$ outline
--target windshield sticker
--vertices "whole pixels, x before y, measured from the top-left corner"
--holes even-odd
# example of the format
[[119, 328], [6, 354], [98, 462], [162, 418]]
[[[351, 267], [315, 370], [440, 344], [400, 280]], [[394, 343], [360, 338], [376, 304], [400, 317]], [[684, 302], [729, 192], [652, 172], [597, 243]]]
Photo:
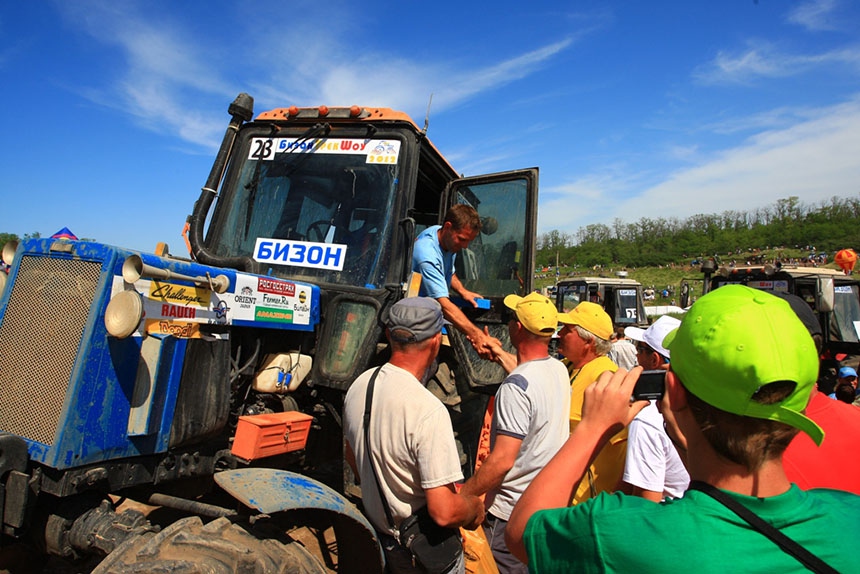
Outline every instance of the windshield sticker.
[[342, 244], [333, 244], [284, 240], [264, 238], [258, 238], [254, 250], [253, 259], [259, 262], [310, 268], [342, 271], [344, 265], [347, 246]]
[[779, 280], [773, 281], [767, 280], [769, 281], [748, 281], [747, 286], [755, 289], [782, 292], [788, 292], [788, 282], [785, 280]]
[[366, 163], [396, 164], [398, 159], [401, 141], [395, 140], [333, 139], [327, 138], [315, 139], [285, 138], [252, 138], [248, 156], [248, 160], [274, 160], [277, 154], [302, 153], [316, 153], [338, 155], [364, 155]]
[[835, 293], [852, 293], [852, 289], [851, 286], [835, 286], [834, 289]]
[[620, 296], [625, 297], [635, 297], [636, 293], [635, 289], [620, 289], [619, 292]]

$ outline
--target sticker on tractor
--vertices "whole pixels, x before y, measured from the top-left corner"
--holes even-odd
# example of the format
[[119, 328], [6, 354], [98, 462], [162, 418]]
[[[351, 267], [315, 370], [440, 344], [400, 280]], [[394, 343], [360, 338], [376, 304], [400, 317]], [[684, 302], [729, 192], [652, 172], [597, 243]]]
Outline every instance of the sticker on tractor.
[[318, 269], [333, 270], [343, 270], [347, 248], [347, 245], [273, 239], [265, 238], [258, 238], [254, 250], [253, 259], [258, 262]]
[[144, 331], [148, 334], [153, 334], [170, 335], [179, 338], [204, 338], [200, 331], [198, 323], [177, 322], [162, 320], [145, 320], [145, 326]]
[[148, 297], [153, 300], [159, 301], [173, 305], [205, 307], [209, 306], [211, 290], [201, 288], [174, 284], [153, 280], [150, 285]]
[[304, 285], [297, 285], [292, 282], [278, 279], [258, 277], [237, 273], [235, 293], [231, 295], [231, 315], [233, 319], [252, 321], [270, 321], [306, 325], [310, 324], [310, 306], [307, 301], [311, 289]]
[[308, 140], [296, 138], [253, 138], [250, 145], [248, 159], [268, 161], [276, 159], [278, 154], [301, 153], [316, 153], [338, 155], [364, 155], [366, 163], [383, 164], [396, 164], [399, 156], [400, 140], [335, 139], [325, 138]]

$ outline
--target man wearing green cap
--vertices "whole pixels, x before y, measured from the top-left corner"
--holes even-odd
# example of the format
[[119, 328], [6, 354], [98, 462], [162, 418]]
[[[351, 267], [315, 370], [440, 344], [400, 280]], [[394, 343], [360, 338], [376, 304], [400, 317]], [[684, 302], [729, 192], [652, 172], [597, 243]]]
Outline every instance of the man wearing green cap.
[[[783, 451], [798, 432], [804, 432], [816, 443], [823, 441], [823, 431], [803, 413], [817, 379], [818, 359], [811, 336], [786, 302], [770, 294], [739, 285], [727, 285], [699, 299], [686, 314], [679, 328], [667, 335], [662, 344], [673, 356], [661, 405], [669, 433], [684, 458], [693, 482], [683, 498], [657, 504], [620, 494], [602, 496], [567, 509], [566, 502], [593, 455], [612, 433], [628, 423], [648, 403], [629, 400], [641, 368], [604, 375], [585, 391], [584, 417], [564, 446], [531, 483], [511, 515], [507, 532], [508, 546], [515, 555], [527, 560], [533, 572], [670, 572], [693, 567], [700, 574], [731, 572], [804, 572], [806, 564], [820, 572], [860, 572], [860, 554], [832, 542], [831, 531], [855, 531], [860, 525], [860, 496], [825, 488], [803, 491], [788, 481], [782, 462]], [[782, 535], [790, 541], [775, 542]]]
[[555, 454], [569, 435], [567, 420], [570, 398], [567, 373], [560, 361], [549, 356], [547, 348], [560, 320], [555, 305], [546, 296], [532, 293], [524, 297], [509, 295], [504, 299], [505, 306], [515, 312], [508, 325], [511, 342], [517, 350], [517, 364], [500, 386], [496, 394], [490, 437], [490, 453], [478, 470], [462, 487], [461, 495], [486, 495], [485, 505], [487, 510], [484, 528], [500, 573], [528, 572], [528, 568], [508, 551], [504, 541], [504, 530], [514, 504], [537, 473]]

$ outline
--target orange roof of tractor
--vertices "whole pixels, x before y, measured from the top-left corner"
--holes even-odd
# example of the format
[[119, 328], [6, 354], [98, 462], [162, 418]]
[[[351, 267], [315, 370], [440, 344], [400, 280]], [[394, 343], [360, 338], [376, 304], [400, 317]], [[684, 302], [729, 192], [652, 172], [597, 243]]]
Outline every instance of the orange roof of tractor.
[[[410, 116], [403, 112], [387, 108], [377, 108], [373, 107], [367, 108], [355, 105], [348, 107], [330, 107], [323, 105], [315, 108], [311, 107], [302, 107], [292, 106], [284, 108], [277, 108], [262, 112], [255, 119], [259, 121], [321, 120], [327, 119], [332, 120], [355, 120], [363, 122], [386, 121], [396, 121], [408, 123], [417, 133], [423, 132]], [[425, 139], [426, 143], [453, 169], [445, 157], [429, 139]]]

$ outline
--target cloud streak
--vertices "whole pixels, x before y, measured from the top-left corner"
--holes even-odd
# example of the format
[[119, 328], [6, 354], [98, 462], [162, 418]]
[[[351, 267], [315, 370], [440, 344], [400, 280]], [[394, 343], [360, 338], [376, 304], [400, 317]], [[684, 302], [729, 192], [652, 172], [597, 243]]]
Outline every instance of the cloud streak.
[[846, 65], [856, 69], [860, 67], [860, 47], [853, 46], [815, 54], [788, 54], [781, 52], [772, 44], [764, 42], [749, 42], [747, 50], [738, 52], [720, 51], [712, 62], [696, 70], [693, 74], [694, 79], [706, 85], [731, 84], [748, 84], [758, 79], [784, 78], [803, 74], [826, 65]]
[[799, 25], [811, 31], [825, 31], [834, 30], [838, 28], [837, 24], [833, 20], [835, 10], [839, 3], [835, 0], [813, 0], [811, 1], [802, 3], [791, 10], [786, 18], [788, 22]]
[[[570, 206], [582, 205], [582, 198], [596, 198], [609, 209], [601, 208], [602, 218], [595, 220], [606, 222], [616, 217], [630, 223], [644, 217], [684, 218], [701, 213], [722, 213], [730, 206], [746, 206], [750, 210], [769, 205], [780, 199], [795, 195], [808, 204], [823, 201], [835, 196], [842, 197], [855, 195], [859, 192], [860, 166], [856, 158], [860, 156], [860, 94], [853, 99], [838, 105], [807, 112], [808, 118], [784, 129], [768, 130], [748, 139], [743, 145], [720, 153], [696, 167], [677, 171], [630, 199], [623, 199], [622, 194], [630, 192], [629, 186], [618, 180], [595, 180], [593, 186], [582, 186], [580, 182], [553, 190], [562, 196], [541, 203], [541, 230], [558, 229], [570, 233], [594, 221], [593, 213], [580, 214]], [[567, 221], [557, 215], [566, 206]]]
[[[572, 39], [561, 40], [499, 62], [459, 69], [448, 63], [416, 61], [393, 56], [382, 51], [351, 46], [341, 39], [359, 23], [343, 18], [326, 20], [326, 26], [294, 17], [287, 36], [281, 24], [263, 23], [263, 32], [247, 33], [250, 42], [229, 53], [203, 38], [184, 40], [193, 37], [182, 23], [168, 21], [159, 12], [158, 22], [127, 5], [120, 7], [96, 0], [61, 8], [66, 18], [98, 41], [116, 47], [125, 66], [114, 86], [80, 90], [83, 95], [102, 105], [109, 105], [135, 117], [144, 128], [177, 136], [190, 143], [215, 148], [222, 128], [223, 102], [240, 91], [220, 76], [223, 69], [237, 68], [242, 86], [252, 84], [241, 76], [266, 77], [253, 83], [256, 100], [267, 107], [288, 103], [329, 102], [333, 105], [381, 105], [403, 109], [416, 117], [422, 117], [431, 93], [434, 111], [439, 112], [487, 92], [529, 76], [571, 45]], [[290, 37], [302, 39], [300, 43], [290, 41]]]

